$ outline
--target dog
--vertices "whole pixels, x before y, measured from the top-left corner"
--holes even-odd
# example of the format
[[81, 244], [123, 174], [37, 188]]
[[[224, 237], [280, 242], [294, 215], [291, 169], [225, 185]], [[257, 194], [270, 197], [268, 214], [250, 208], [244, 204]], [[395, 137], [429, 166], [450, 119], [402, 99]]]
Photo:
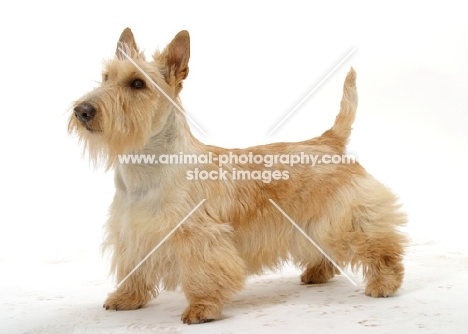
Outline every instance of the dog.
[[[120, 36], [114, 58], [104, 64], [101, 85], [74, 102], [68, 125], [69, 132], [79, 138], [92, 161], [115, 171], [115, 196], [110, 208], [103, 248], [112, 255], [111, 271], [121, 284], [104, 302], [104, 309], [129, 310], [141, 308], [159, 294], [160, 289], [182, 289], [189, 304], [180, 318], [184, 323], [193, 324], [219, 319], [224, 305], [243, 287], [247, 276], [278, 268], [288, 260], [304, 270], [300, 280], [305, 284], [323, 283], [340, 273], [339, 267], [348, 265], [354, 270], [361, 268], [366, 282], [365, 294], [374, 297], [386, 297], [395, 293], [401, 286], [404, 274], [403, 260], [406, 238], [400, 229], [408, 221], [396, 196], [385, 186], [374, 178], [358, 163], [298, 163], [281, 163], [284, 156], [313, 156], [321, 158], [345, 155], [357, 107], [356, 72], [351, 68], [345, 80], [340, 109], [333, 126], [318, 137], [294, 143], [279, 143], [232, 150], [203, 144], [192, 135], [186, 116], [180, 106], [179, 94], [189, 71], [190, 41], [188, 31], [180, 31], [162, 51], [156, 51], [149, 62], [138, 48], [131, 30], [127, 27]], [[208, 157], [208, 161], [193, 161], [189, 164], [161, 163], [162, 159], [183, 154]], [[119, 160], [122, 156], [134, 154], [161, 158], [160, 162], [125, 163]], [[280, 157], [268, 164], [260, 165], [251, 160], [268, 157]], [[302, 234], [301, 230], [315, 242], [315, 246]], [[158, 243], [158, 249], [148, 256]]]

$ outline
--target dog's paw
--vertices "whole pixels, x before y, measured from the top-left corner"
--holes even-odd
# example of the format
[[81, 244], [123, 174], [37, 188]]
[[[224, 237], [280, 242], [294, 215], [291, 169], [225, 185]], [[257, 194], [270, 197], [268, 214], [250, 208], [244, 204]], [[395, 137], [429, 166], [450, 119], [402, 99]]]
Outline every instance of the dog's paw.
[[301, 276], [301, 282], [305, 284], [319, 284], [328, 282], [332, 278], [333, 278], [337, 271], [330, 262], [323, 261], [320, 263], [312, 267], [306, 269]]
[[140, 308], [146, 304], [147, 300], [135, 294], [131, 293], [122, 293], [118, 291], [114, 291], [116, 292], [111, 293], [102, 306], [107, 310], [134, 310]]
[[376, 281], [374, 282], [369, 282], [366, 287], [365, 294], [368, 296], [376, 298], [383, 297], [387, 297], [395, 293], [398, 289], [400, 285], [401, 284], [396, 284], [392, 282], [388, 282]]
[[218, 307], [214, 306], [209, 306], [201, 304], [195, 304], [190, 306], [182, 313], [181, 320], [186, 324], [196, 324], [208, 322], [218, 319], [220, 315], [220, 311]]
[[309, 269], [304, 272], [301, 276], [301, 282], [305, 284], [318, 284], [325, 283], [329, 281], [329, 279], [333, 277], [333, 275], [328, 275], [324, 273], [320, 273], [314, 272], [313, 271]]

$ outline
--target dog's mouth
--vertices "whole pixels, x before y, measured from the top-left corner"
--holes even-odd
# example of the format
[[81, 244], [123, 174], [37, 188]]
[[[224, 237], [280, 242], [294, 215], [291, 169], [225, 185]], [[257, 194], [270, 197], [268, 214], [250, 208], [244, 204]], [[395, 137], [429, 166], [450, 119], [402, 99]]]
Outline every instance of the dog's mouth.
[[77, 127], [80, 127], [86, 129], [86, 131], [87, 131], [94, 134], [94, 133], [98, 133], [101, 131], [94, 126], [92, 124], [96, 122], [86, 121], [81, 120], [77, 117], [76, 116], [77, 123]]
[[89, 123], [81, 122], [82, 126], [89, 132], [95, 134], [99, 133], [101, 132], [99, 128], [94, 127], [90, 124]]
[[82, 123], [83, 125], [86, 129], [87, 130], [92, 133], [95, 133], [96, 131], [90, 127], [87, 123]]

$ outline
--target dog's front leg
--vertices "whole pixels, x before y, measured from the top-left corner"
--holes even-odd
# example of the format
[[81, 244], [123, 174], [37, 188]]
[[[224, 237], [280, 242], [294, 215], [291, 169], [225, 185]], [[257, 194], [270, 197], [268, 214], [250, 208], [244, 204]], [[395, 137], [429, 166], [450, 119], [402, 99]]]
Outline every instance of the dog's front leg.
[[[145, 305], [153, 298], [157, 296], [158, 277], [155, 273], [155, 268], [157, 265], [157, 258], [153, 257], [145, 262], [134, 272], [128, 278], [127, 276], [137, 265], [151, 250], [159, 239], [158, 235], [154, 236], [148, 233], [144, 230], [140, 231], [136, 226], [129, 227], [130, 221], [124, 221], [123, 217], [128, 216], [129, 209], [125, 195], [121, 192], [117, 191], [116, 195], [110, 209], [110, 217], [106, 224], [106, 237], [103, 245], [105, 250], [109, 251], [112, 255], [111, 268], [111, 272], [115, 277], [118, 284], [118, 288], [108, 296], [103, 306], [105, 309], [122, 310], [128, 310], [137, 309]], [[144, 222], [140, 222], [141, 226], [145, 226]], [[133, 223], [138, 223], [134, 219]]]
[[197, 226], [187, 228], [176, 235], [175, 241], [182, 274], [182, 288], [190, 304], [183, 313], [181, 319], [184, 323], [191, 324], [208, 322], [219, 318], [224, 304], [230, 301], [233, 295], [243, 287], [246, 275], [245, 263], [240, 257], [233, 243], [232, 232], [228, 224], [210, 223], [205, 222]]
[[103, 306], [106, 310], [112, 309], [115, 310], [132, 310], [140, 308], [146, 304], [157, 295], [154, 285], [148, 285], [147, 279], [138, 269], [132, 276], [108, 296]]

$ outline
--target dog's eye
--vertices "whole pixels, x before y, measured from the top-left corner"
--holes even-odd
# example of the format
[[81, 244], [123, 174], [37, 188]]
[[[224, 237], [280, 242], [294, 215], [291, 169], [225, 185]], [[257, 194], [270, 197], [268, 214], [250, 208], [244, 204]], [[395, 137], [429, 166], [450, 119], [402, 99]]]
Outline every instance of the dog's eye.
[[140, 89], [145, 88], [145, 84], [144, 81], [140, 80], [141, 79], [137, 79], [135, 80], [131, 83], [131, 87], [135, 89]]
[[103, 82], [106, 82], [108, 79], [108, 74], [106, 73], [102, 75]]

